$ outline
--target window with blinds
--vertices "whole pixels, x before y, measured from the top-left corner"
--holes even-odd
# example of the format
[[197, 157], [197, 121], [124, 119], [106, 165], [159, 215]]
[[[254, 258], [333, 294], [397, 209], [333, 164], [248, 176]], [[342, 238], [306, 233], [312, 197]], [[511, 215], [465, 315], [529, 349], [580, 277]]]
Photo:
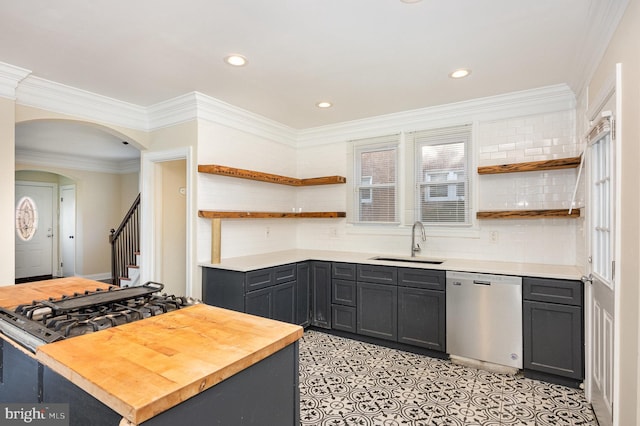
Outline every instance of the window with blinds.
[[356, 222], [363, 223], [397, 223], [398, 219], [397, 194], [398, 149], [399, 135], [362, 140], [354, 142], [355, 176], [355, 202]]
[[469, 167], [468, 153], [471, 137], [471, 125], [453, 127], [409, 133], [408, 137], [413, 141], [415, 147], [416, 169], [416, 200], [417, 218], [424, 223], [434, 225], [466, 225], [470, 224]]

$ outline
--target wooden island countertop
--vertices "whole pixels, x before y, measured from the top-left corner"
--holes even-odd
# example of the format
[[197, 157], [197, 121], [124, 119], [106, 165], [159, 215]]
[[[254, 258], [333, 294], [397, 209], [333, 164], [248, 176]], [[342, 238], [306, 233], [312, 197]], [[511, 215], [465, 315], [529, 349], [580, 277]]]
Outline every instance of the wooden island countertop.
[[[36, 359], [108, 406], [134, 425], [150, 419], [255, 364], [302, 338], [303, 329], [299, 326], [202, 304], [198, 304], [167, 313], [96, 332], [41, 346], [36, 350]], [[102, 283], [81, 279], [62, 279], [33, 283], [0, 288], [0, 305], [6, 307], [75, 291], [94, 290]]]

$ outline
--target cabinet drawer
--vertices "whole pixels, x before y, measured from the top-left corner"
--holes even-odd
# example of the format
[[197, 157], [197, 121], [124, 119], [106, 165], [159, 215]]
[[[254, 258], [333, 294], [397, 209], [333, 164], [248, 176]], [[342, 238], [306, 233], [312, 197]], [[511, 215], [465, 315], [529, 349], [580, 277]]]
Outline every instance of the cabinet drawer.
[[374, 265], [359, 264], [357, 267], [357, 281], [364, 282], [384, 284], [396, 285], [398, 276], [397, 268], [393, 267]]
[[332, 279], [332, 303], [337, 304], [356, 307], [356, 286], [354, 281]]
[[332, 305], [332, 324], [331, 328], [334, 329], [349, 332], [356, 333], [357, 329], [356, 324], [357, 319], [356, 316], [356, 308], [347, 306], [337, 305]]
[[296, 264], [289, 264], [287, 265], [280, 266], [273, 268], [273, 274], [274, 284], [278, 284], [297, 280], [296, 279]]
[[334, 262], [332, 265], [332, 278], [347, 280], [356, 280], [356, 265], [351, 263], [343, 263]]
[[273, 268], [266, 268], [268, 269], [263, 269], [251, 271], [246, 273], [245, 282], [245, 291], [247, 292], [267, 287], [274, 285], [274, 281]]
[[446, 272], [438, 270], [428, 270], [412, 268], [398, 268], [398, 285], [402, 286], [435, 290], [445, 290], [445, 282]]
[[538, 278], [525, 277], [523, 280], [523, 299], [528, 300], [579, 306], [583, 306], [583, 284], [579, 281]]

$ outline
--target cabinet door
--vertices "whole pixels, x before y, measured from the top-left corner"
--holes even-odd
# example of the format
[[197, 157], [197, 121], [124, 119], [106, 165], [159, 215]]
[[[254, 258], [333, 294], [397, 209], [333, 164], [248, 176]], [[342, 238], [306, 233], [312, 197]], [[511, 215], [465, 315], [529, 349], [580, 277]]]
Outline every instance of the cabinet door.
[[441, 291], [436, 291], [417, 288], [398, 287], [398, 341], [404, 343], [444, 352], [446, 347], [445, 342], [446, 330], [445, 326], [446, 316], [445, 293]]
[[310, 266], [309, 262], [302, 262], [297, 264], [297, 272], [295, 296], [296, 298], [296, 324], [306, 327], [310, 324], [310, 305], [311, 301], [310, 272]]
[[312, 318], [311, 325], [329, 329], [331, 328], [331, 263], [327, 262], [319, 262], [315, 261], [311, 263], [312, 310]]
[[395, 341], [397, 340], [397, 287], [392, 285], [357, 282], [357, 333], [364, 335]]
[[290, 323], [295, 323], [295, 281], [277, 285], [271, 288], [272, 292], [272, 319]]
[[272, 297], [273, 293], [271, 288], [265, 288], [259, 290], [253, 291], [246, 294], [245, 299], [245, 305], [246, 313], [268, 318], [272, 318]]
[[582, 308], [575, 306], [563, 305], [541, 302], [523, 301], [523, 334], [524, 342], [523, 367], [527, 369], [578, 379], [584, 379]]

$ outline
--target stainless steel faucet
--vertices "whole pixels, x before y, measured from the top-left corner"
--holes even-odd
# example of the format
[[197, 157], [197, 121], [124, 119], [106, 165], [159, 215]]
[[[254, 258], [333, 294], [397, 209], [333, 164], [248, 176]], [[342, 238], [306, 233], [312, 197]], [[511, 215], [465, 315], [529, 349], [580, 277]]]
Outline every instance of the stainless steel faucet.
[[426, 241], [426, 232], [424, 226], [420, 221], [416, 221], [413, 225], [412, 228], [411, 251], [411, 257], [415, 257], [416, 253], [419, 253], [421, 250], [420, 244], [415, 242], [415, 230], [417, 225], [420, 228], [421, 232], [421, 237], [422, 241]]

